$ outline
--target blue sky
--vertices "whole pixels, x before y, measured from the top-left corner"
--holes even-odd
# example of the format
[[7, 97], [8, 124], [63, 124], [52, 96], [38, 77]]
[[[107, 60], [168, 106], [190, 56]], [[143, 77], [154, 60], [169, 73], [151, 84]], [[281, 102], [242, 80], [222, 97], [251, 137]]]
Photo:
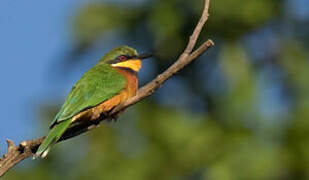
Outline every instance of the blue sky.
[[34, 130], [38, 122], [38, 116], [35, 109], [42, 101], [45, 97], [55, 93], [58, 87], [56, 82], [47, 82], [46, 73], [54, 60], [54, 55], [62, 51], [70, 43], [68, 34], [70, 26], [69, 21], [73, 15], [76, 8], [81, 5], [81, 1], [71, 0], [61, 1], [63, 0], [45, 1], [36, 0], [24, 1], [0, 0], [0, 57], [1, 61], [0, 65], [0, 80], [1, 84], [0, 93], [0, 97], [1, 101], [0, 106], [1, 120], [2, 124], [0, 127], [0, 144], [4, 143], [6, 138], [10, 138], [17, 143], [21, 140], [31, 138], [38, 136], [39, 132]]

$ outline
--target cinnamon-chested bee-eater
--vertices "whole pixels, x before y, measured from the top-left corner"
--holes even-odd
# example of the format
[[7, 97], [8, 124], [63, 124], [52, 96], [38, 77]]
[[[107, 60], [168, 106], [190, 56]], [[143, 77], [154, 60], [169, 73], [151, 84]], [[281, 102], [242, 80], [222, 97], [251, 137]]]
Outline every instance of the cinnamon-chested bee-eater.
[[81, 121], [88, 120], [95, 120], [111, 111], [113, 108], [136, 94], [138, 89], [138, 81], [137, 76], [142, 64], [141, 60], [150, 56], [148, 55], [141, 55], [139, 56], [136, 50], [127, 46], [122, 46], [113, 49], [108, 53], [92, 68], [81, 77], [81, 78], [73, 87], [60, 110], [50, 125], [50, 131], [36, 152], [35, 156], [44, 158], [47, 154], [52, 146], [57, 142], [68, 128]]

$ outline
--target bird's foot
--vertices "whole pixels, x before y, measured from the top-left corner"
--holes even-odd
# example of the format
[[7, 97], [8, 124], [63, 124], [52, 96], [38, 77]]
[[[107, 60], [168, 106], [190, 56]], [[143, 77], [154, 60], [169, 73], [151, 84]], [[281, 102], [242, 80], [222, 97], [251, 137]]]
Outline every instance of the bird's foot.
[[109, 117], [110, 120], [114, 120], [116, 123], [122, 113], [125, 111], [123, 110], [120, 111], [114, 114], [110, 115], [110, 119]]

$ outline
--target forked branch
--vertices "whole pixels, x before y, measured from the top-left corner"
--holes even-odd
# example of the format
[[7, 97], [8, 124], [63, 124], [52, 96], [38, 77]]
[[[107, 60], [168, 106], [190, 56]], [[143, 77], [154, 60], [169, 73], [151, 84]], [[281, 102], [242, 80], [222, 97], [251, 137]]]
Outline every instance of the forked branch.
[[[154, 93], [163, 83], [183, 68], [201, 55], [211, 47], [215, 45], [212, 40], [208, 40], [201, 45], [200, 47], [193, 51], [201, 31], [208, 18], [209, 14], [208, 12], [209, 6], [209, 0], [205, 0], [205, 4], [202, 16], [201, 17], [191, 36], [187, 46], [183, 53], [179, 57], [174, 64], [172, 64], [169, 68], [143, 87], [139, 89], [137, 95], [129, 99], [125, 103], [121, 104], [114, 108], [110, 115], [114, 115], [123, 110], [147, 97]], [[11, 140], [7, 140], [8, 147], [8, 151], [0, 160], [0, 177], [2, 176], [9, 170], [22, 160], [33, 156], [39, 145], [41, 144], [45, 137], [23, 141], [18, 145], [16, 146]], [[96, 127], [103, 119], [97, 119], [99, 120], [84, 123], [74, 127], [68, 129], [63, 136], [59, 141], [63, 141], [64, 140], [78, 135]]]

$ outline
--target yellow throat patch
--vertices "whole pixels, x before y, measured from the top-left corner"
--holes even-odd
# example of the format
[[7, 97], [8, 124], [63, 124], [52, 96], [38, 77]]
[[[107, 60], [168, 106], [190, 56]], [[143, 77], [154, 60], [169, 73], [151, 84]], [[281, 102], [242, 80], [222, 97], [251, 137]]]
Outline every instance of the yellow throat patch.
[[114, 64], [110, 65], [113, 67], [120, 67], [132, 69], [133, 71], [138, 72], [140, 69], [142, 64], [141, 60], [137, 59], [133, 59], [135, 60], [129, 60], [122, 62], [121, 62]]

